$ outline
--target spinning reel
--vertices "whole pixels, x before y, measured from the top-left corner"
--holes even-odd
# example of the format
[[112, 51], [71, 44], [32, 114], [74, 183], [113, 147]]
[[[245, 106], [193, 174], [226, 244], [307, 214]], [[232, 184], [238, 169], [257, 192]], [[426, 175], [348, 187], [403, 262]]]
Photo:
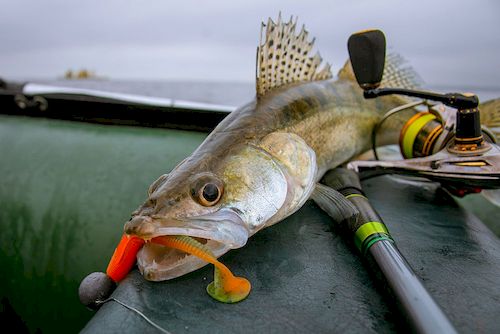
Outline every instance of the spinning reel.
[[[500, 189], [500, 147], [496, 145], [495, 135], [485, 128], [481, 127], [478, 96], [470, 93], [453, 93], [443, 94], [399, 88], [379, 88], [382, 79], [385, 63], [386, 43], [384, 34], [379, 30], [370, 30], [352, 34], [348, 41], [348, 48], [353, 70], [359, 85], [364, 91], [364, 98], [369, 99], [387, 95], [396, 94], [425, 99], [425, 101], [414, 102], [391, 110], [384, 116], [374, 130], [372, 136], [373, 150], [377, 160], [376, 141], [377, 132], [383, 122], [394, 114], [426, 103], [429, 109], [425, 112], [419, 112], [409, 119], [402, 129], [400, 136], [400, 147], [404, 160], [394, 161], [354, 161], [348, 164], [348, 168], [360, 172], [367, 172], [371, 174], [384, 174], [388, 173], [403, 174], [423, 177], [439, 182], [452, 193], [460, 197], [470, 193], [476, 193], [484, 189]], [[430, 105], [427, 100], [440, 102], [440, 105]]]

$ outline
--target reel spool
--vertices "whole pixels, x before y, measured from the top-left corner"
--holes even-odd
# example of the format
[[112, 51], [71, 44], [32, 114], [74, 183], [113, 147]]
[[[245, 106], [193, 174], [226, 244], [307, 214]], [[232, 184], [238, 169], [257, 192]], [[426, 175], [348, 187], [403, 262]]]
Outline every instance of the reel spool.
[[402, 155], [406, 159], [411, 159], [411, 158], [428, 156], [433, 154], [437, 140], [443, 133], [443, 126], [442, 124], [435, 115], [429, 112], [422, 112], [416, 114], [408, 120], [401, 130], [399, 144]]
[[[406, 159], [416, 158], [429, 156], [434, 154], [446, 147], [450, 153], [460, 156], [479, 155], [484, 153], [491, 149], [490, 143], [495, 143], [495, 137], [489, 133], [486, 129], [482, 129], [480, 123], [480, 114], [478, 108], [473, 109], [457, 110], [455, 119], [451, 120], [450, 124], [446, 124], [440, 114], [436, 112], [421, 112], [416, 114], [408, 120], [401, 130], [399, 144], [402, 155]], [[445, 132], [445, 128], [450, 130]]]

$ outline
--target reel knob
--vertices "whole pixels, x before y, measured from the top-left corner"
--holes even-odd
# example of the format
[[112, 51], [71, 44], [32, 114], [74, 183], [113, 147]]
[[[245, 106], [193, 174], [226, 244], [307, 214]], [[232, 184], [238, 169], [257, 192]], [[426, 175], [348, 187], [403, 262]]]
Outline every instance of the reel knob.
[[480, 112], [478, 108], [474, 108], [470, 109], [457, 110], [456, 129], [456, 135], [453, 144], [448, 147], [449, 152], [460, 155], [476, 155], [481, 154], [489, 150], [491, 147], [484, 139], [482, 133], [480, 119]]

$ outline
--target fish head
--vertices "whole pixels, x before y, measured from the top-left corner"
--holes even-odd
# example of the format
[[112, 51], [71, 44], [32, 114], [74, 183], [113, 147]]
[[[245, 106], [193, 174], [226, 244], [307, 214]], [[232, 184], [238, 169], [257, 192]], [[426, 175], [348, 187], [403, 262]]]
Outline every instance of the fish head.
[[[132, 218], [125, 225], [125, 234], [137, 236], [147, 241], [157, 236], [172, 235], [185, 235], [196, 239], [212, 252], [215, 257], [219, 257], [231, 249], [239, 248], [245, 245], [249, 237], [264, 227], [281, 208], [286, 200], [288, 192], [288, 180], [280, 165], [266, 152], [257, 146], [245, 145], [225, 154], [216, 156], [195, 154], [183, 162], [168, 175], [163, 175], [149, 187], [148, 198], [142, 206], [132, 214]], [[171, 279], [193, 271], [205, 265], [205, 262], [192, 255], [153, 243], [147, 242], [137, 255], [138, 268], [146, 279], [156, 281]]]

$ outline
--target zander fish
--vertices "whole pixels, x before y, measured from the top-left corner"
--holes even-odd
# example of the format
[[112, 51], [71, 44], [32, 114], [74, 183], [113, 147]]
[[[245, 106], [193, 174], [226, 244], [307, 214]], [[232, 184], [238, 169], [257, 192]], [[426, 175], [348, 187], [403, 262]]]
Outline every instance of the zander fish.
[[[318, 53], [311, 55], [314, 40], [308, 39], [308, 32], [303, 28], [296, 33], [296, 19], [284, 22], [279, 18], [276, 23], [269, 19], [267, 24], [262, 24], [261, 37], [257, 52], [256, 98], [228, 115], [194, 152], [168, 174], [163, 175], [150, 186], [147, 201], [132, 214], [132, 219], [125, 224], [125, 233], [147, 240], [164, 235], [180, 235], [194, 238], [218, 257], [230, 250], [244, 246], [250, 236], [282, 220], [296, 211], [310, 198], [317, 182], [327, 170], [337, 166], [368, 150], [371, 144], [370, 137], [373, 128], [387, 111], [402, 104], [403, 100], [397, 97], [385, 97], [374, 100], [365, 100], [356, 82], [349, 61], [340, 71], [336, 79], [332, 78], [329, 64], [320, 68], [322, 60]], [[147, 242], [137, 255], [138, 266], [145, 279], [157, 281], [174, 278], [204, 266], [206, 262], [178, 250]], [[384, 76], [386, 85], [409, 88], [414, 86], [416, 75], [408, 68], [403, 68], [398, 57], [389, 57]], [[378, 139], [380, 144], [397, 143], [397, 133], [404, 121], [394, 117]]]

